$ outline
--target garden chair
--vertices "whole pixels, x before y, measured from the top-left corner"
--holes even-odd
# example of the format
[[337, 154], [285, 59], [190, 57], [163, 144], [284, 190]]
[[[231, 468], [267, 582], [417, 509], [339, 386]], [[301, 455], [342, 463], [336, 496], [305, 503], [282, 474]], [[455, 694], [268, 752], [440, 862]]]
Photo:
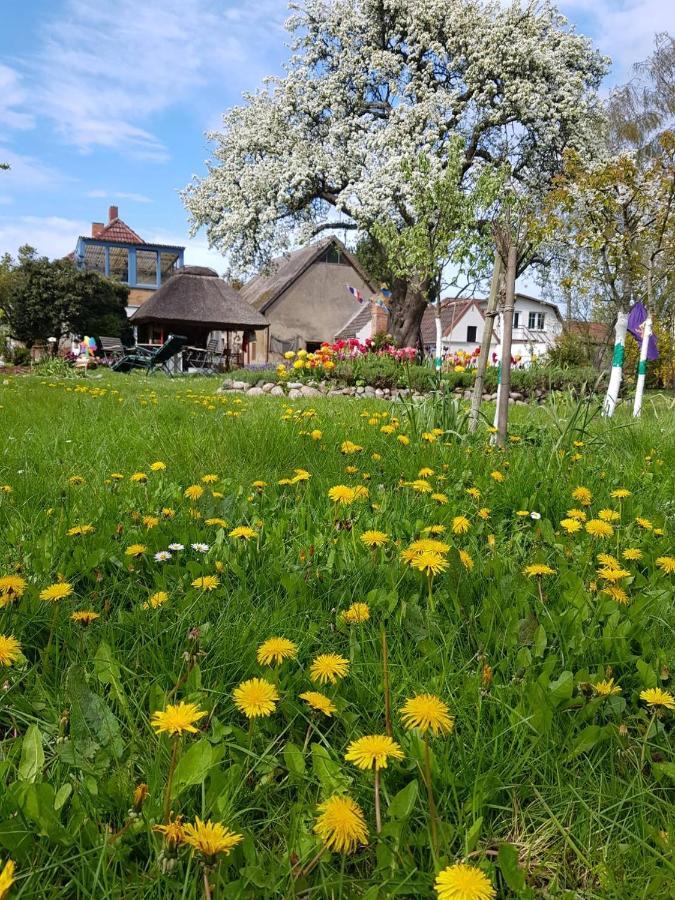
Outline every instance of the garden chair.
[[207, 343], [205, 348], [191, 347], [187, 347], [187, 366], [204, 372], [215, 373], [218, 366], [223, 362], [223, 351], [218, 350], [218, 344], [219, 342], [217, 338], [211, 338]]
[[113, 370], [119, 372], [128, 372], [134, 369], [144, 369], [148, 375], [161, 368], [170, 376], [174, 375], [168, 365], [169, 361], [180, 352], [187, 343], [187, 337], [171, 334], [162, 346], [154, 350], [150, 350], [137, 346], [112, 366]]

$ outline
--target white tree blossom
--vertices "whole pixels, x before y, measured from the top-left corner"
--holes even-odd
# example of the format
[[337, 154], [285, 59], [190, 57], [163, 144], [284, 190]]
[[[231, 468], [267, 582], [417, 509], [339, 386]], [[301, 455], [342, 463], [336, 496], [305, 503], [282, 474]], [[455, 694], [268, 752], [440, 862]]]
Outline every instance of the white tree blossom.
[[[607, 65], [585, 37], [575, 34], [549, 0], [504, 5], [496, 0], [308, 0], [294, 5], [287, 26], [292, 39], [290, 58], [283, 77], [267, 78], [262, 88], [224, 115], [223, 130], [208, 135], [215, 145], [207, 176], [194, 179], [183, 195], [195, 230], [205, 225], [211, 244], [229, 253], [234, 268], [242, 273], [266, 264], [271, 255], [334, 225], [339, 212], [342, 225], [370, 235], [374, 223], [392, 220], [410, 226], [413, 205], [400, 175], [404, 162], [423, 155], [431, 161], [432, 178], [444, 169], [450, 141], [460, 136], [464, 146], [460, 178], [468, 189], [482, 167], [509, 163], [516, 178], [559, 159], [567, 146], [586, 151], [594, 139], [594, 121], [598, 113], [597, 87]], [[397, 338], [408, 341], [418, 327], [425, 299], [400, 280], [393, 290], [393, 330]]]

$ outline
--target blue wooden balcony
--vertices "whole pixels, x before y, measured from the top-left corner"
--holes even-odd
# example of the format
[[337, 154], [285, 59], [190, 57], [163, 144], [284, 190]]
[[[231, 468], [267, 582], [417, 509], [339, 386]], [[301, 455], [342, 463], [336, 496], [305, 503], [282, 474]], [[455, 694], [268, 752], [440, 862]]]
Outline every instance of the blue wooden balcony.
[[98, 272], [123, 283], [132, 288], [157, 289], [184, 264], [184, 247], [160, 244], [130, 243], [80, 236], [75, 251], [75, 263], [78, 268]]

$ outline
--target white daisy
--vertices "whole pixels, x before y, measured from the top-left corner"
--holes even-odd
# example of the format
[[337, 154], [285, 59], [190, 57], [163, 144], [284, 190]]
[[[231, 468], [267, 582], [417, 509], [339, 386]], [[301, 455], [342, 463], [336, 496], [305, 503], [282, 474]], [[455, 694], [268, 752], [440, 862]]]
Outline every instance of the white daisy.
[[530, 514], [530, 518], [534, 520], [540, 520], [541, 518], [541, 514], [533, 510]]
[[209, 545], [202, 543], [193, 543], [191, 545], [192, 549], [200, 553], [207, 553], [209, 549]]
[[159, 562], [164, 562], [169, 560], [172, 556], [171, 552], [165, 551], [159, 551], [154, 555], [154, 559]]
[[169, 545], [169, 550], [175, 552], [184, 550], [184, 545], [183, 545], [179, 543], [173, 543]]

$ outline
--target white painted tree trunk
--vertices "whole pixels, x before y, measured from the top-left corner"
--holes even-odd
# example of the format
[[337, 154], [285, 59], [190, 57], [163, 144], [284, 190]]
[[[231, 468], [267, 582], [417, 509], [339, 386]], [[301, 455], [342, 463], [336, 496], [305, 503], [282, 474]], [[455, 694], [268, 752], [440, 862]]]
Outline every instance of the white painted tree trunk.
[[640, 354], [638, 369], [638, 373], [633, 411], [633, 417], [639, 418], [641, 411], [648, 364], [647, 357], [649, 340], [652, 333], [652, 319], [649, 315], [644, 323]]
[[497, 344], [496, 350], [498, 373], [497, 395], [495, 403], [495, 413], [493, 423], [495, 430], [498, 424], [499, 405], [501, 394], [501, 378], [503, 354], [503, 314], [500, 310], [497, 317], [497, 322], [499, 341]]
[[619, 310], [615, 327], [615, 343], [610, 378], [603, 406], [603, 415], [607, 417], [613, 417], [616, 406], [622, 381], [623, 364], [625, 348], [625, 341], [627, 329], [628, 313]]
[[441, 301], [440, 296], [435, 302], [435, 327], [436, 337], [435, 360], [435, 368], [437, 372], [441, 372], [442, 362], [442, 331], [441, 308]]

